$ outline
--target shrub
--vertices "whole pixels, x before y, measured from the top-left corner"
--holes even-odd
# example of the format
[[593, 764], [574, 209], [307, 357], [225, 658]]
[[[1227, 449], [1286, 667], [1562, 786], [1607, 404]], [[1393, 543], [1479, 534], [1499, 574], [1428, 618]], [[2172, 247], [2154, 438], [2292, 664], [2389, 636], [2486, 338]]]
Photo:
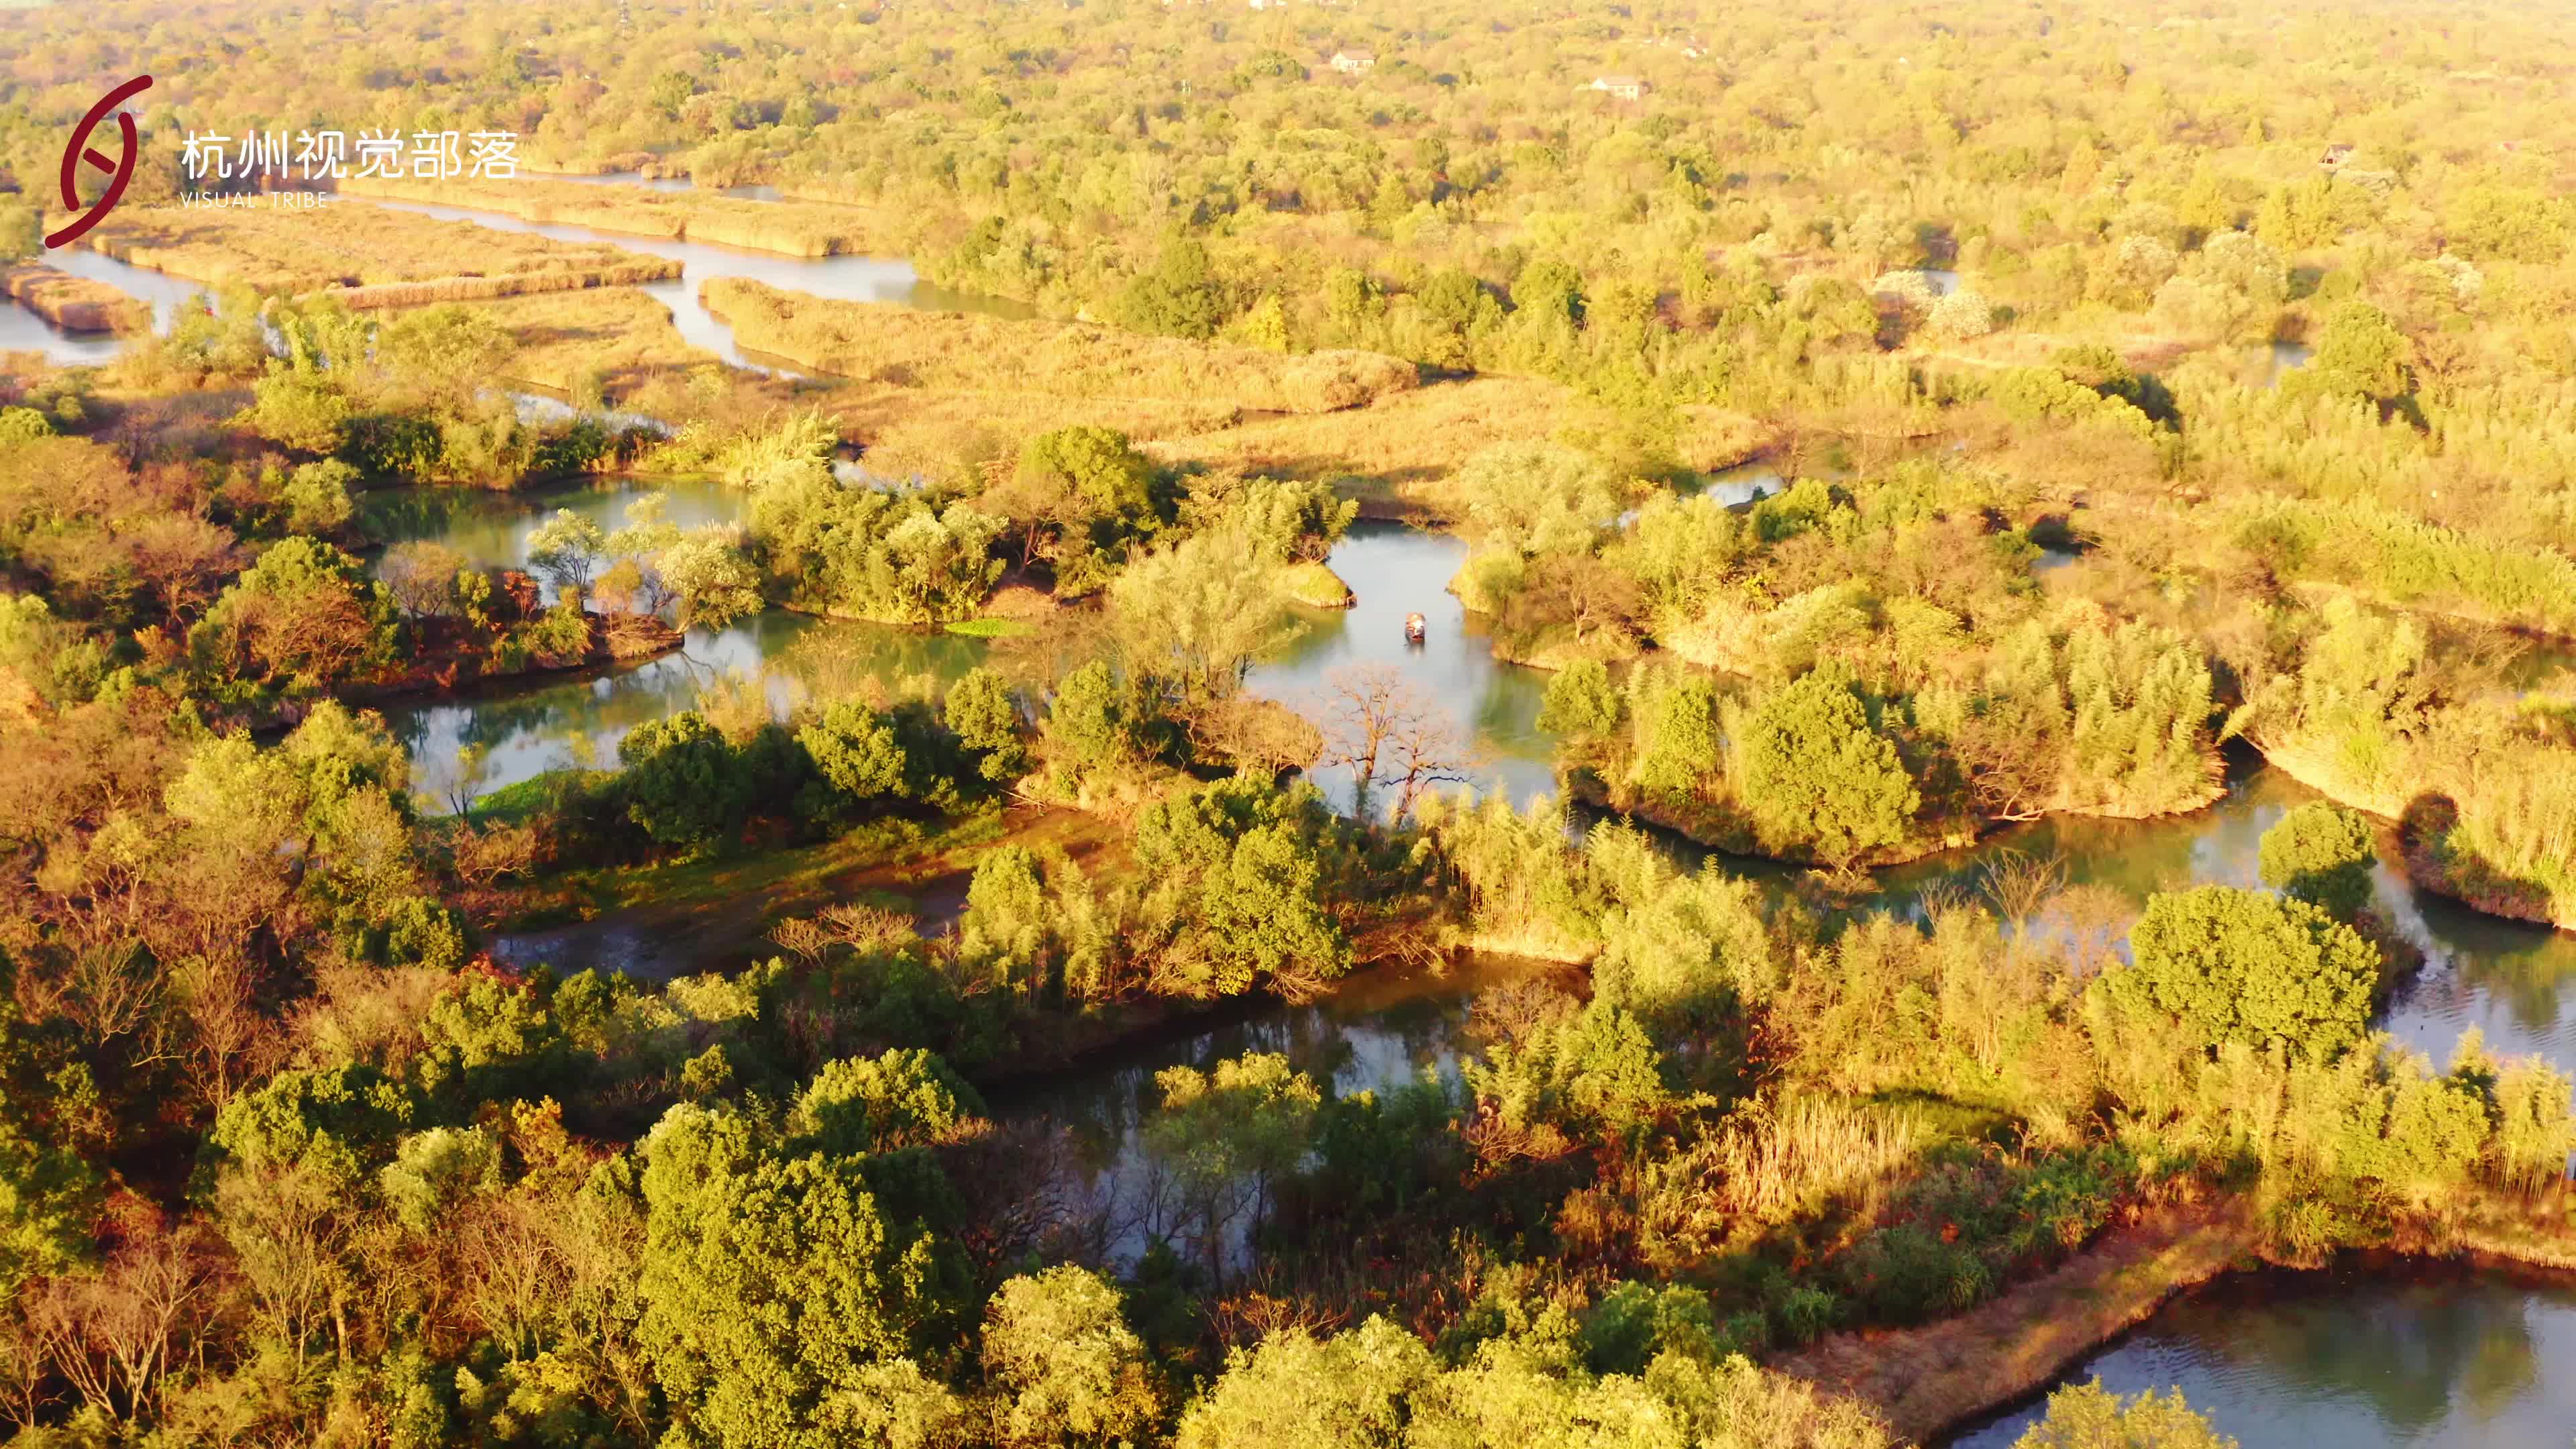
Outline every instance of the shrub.
[[2264, 1050], [2280, 1048], [2309, 1061], [2331, 1058], [2361, 1042], [2382, 963], [2375, 946], [2313, 904], [2245, 889], [2209, 886], [2154, 896], [2131, 934], [2133, 964], [2106, 973], [2102, 981], [2114, 1000], [2127, 1008], [2152, 1010], [2180, 1019], [2208, 1046], [2240, 1041]]
[[2370, 902], [2376, 854], [2371, 826], [2359, 813], [2323, 800], [2296, 806], [2262, 835], [2258, 851], [2263, 882], [2316, 906], [2341, 920], [2351, 920]]

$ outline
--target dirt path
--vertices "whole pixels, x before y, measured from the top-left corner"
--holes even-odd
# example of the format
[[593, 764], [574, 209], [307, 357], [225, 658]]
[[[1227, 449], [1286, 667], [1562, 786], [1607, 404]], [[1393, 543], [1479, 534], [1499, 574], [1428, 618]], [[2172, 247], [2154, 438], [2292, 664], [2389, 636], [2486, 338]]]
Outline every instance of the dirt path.
[[1914, 1329], [1836, 1335], [1778, 1361], [1777, 1368], [1869, 1403], [1906, 1441], [1923, 1442], [1952, 1426], [2038, 1389], [2072, 1361], [2149, 1316], [2179, 1289], [2208, 1280], [2253, 1253], [2257, 1234], [2233, 1212], [2205, 1208], [2169, 1211], [2112, 1234], [2058, 1268], [1965, 1315]]

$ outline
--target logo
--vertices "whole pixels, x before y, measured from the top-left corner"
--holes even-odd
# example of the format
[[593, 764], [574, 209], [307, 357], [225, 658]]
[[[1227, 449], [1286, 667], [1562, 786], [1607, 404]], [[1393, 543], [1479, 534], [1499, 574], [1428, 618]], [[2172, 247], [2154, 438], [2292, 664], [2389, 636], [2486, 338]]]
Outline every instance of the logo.
[[139, 154], [138, 130], [131, 114], [117, 111], [122, 141], [122, 156], [115, 165], [88, 143], [94, 130], [109, 112], [153, 84], [149, 74], [135, 77], [103, 96], [82, 118], [62, 157], [60, 187], [65, 209], [76, 211], [82, 207], [76, 184], [79, 163], [85, 161], [113, 178], [95, 205], [59, 231], [44, 237], [47, 249], [64, 247], [87, 233], [117, 205], [131, 179]]

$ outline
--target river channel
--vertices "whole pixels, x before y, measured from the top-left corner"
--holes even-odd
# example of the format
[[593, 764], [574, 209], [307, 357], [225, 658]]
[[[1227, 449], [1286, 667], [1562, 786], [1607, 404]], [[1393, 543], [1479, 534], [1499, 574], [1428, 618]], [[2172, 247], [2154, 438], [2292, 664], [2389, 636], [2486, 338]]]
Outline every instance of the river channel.
[[[535, 222], [493, 211], [377, 198], [352, 198], [339, 204], [371, 205], [430, 217], [570, 241], [610, 243], [632, 251], [683, 262], [682, 276], [638, 287], [670, 309], [675, 327], [684, 339], [738, 367], [793, 376], [793, 367], [786, 360], [737, 348], [731, 328], [699, 302], [699, 285], [714, 277], [743, 277], [829, 299], [890, 303], [933, 310], [972, 311], [1007, 317], [1033, 317], [1035, 309], [1014, 300], [949, 291], [920, 280], [909, 260], [851, 255], [809, 258], [609, 231], [584, 226]], [[66, 272], [107, 282], [154, 304], [156, 330], [167, 331], [176, 309], [206, 288], [81, 246], [50, 253], [46, 261]], [[35, 350], [60, 364], [102, 364], [115, 356], [122, 340], [102, 334], [65, 332], [15, 303], [0, 303], [0, 351]], [[761, 200], [778, 200], [772, 187], [742, 187], [721, 193]]]

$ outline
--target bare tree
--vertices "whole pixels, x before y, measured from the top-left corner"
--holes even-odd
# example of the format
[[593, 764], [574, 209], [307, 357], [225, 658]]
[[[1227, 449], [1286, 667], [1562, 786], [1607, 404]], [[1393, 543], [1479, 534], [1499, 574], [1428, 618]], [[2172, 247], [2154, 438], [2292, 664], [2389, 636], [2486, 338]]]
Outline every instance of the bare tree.
[[1365, 812], [1368, 791], [1380, 781], [1392, 780], [1400, 786], [1396, 819], [1406, 818], [1424, 791], [1438, 784], [1466, 782], [1484, 757], [1480, 748], [1439, 703], [1425, 696], [1399, 668], [1381, 663], [1339, 667], [1327, 675], [1328, 694], [1323, 704], [1325, 745], [1318, 759], [1319, 766], [1350, 769], [1355, 783], [1355, 809]]
[[160, 600], [165, 614], [175, 625], [188, 608], [212, 596], [215, 583], [239, 565], [232, 532], [208, 520], [189, 514], [156, 514], [144, 521], [123, 539], [135, 572]]
[[1396, 820], [1406, 819], [1424, 791], [1438, 785], [1467, 783], [1486, 758], [1486, 751], [1442, 712], [1401, 720], [1387, 742], [1390, 751], [1389, 776], [1399, 785]]
[[96, 1277], [52, 1280], [28, 1301], [28, 1324], [43, 1354], [86, 1402], [113, 1407], [121, 1401], [129, 1416], [151, 1412], [164, 1376], [189, 1352], [191, 1338], [214, 1316], [199, 1305], [218, 1287], [215, 1266], [196, 1227], [166, 1228], [153, 1219], [129, 1224], [125, 1240]]

